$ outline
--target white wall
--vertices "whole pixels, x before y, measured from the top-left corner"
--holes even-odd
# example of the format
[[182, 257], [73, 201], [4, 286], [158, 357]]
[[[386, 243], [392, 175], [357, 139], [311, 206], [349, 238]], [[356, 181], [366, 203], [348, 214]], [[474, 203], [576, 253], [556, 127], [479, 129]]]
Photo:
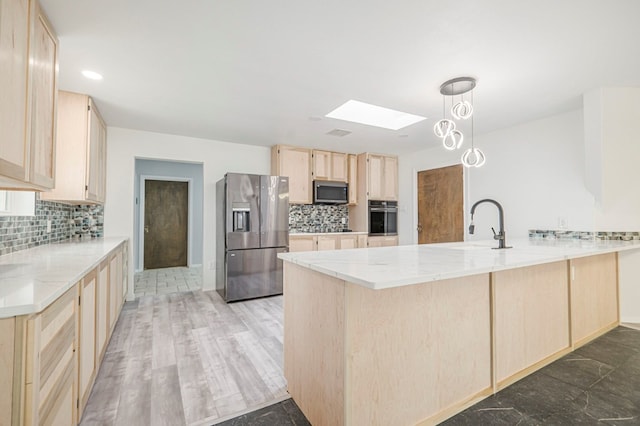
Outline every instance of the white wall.
[[[505, 213], [505, 225], [508, 241], [510, 237], [526, 237], [528, 229], [557, 229], [559, 218], [566, 218], [569, 229], [591, 231], [594, 226], [594, 201], [584, 184], [584, 147], [582, 111], [573, 111], [475, 137], [475, 145], [486, 153], [487, 161], [483, 167], [465, 170], [465, 229], [468, 224], [470, 207], [474, 202], [483, 198], [493, 198], [503, 205]], [[417, 243], [416, 223], [417, 217], [417, 200], [416, 177], [418, 171], [447, 166], [460, 163], [461, 151], [451, 152], [441, 147], [437, 147], [399, 157], [399, 196], [399, 232], [401, 244]], [[497, 209], [490, 205], [481, 205], [474, 216], [476, 232], [473, 236], [466, 234], [468, 240], [492, 238], [491, 227], [498, 227]]]
[[589, 121], [599, 122], [600, 126], [585, 125], [586, 140], [592, 151], [587, 151], [587, 174], [592, 181], [595, 188], [601, 187], [601, 202], [596, 204], [595, 221], [596, 229], [600, 231], [640, 231], [640, 192], [636, 187], [640, 181], [640, 168], [637, 163], [640, 158], [640, 146], [637, 135], [640, 134], [640, 88], [602, 88], [584, 95], [585, 112], [593, 118]]
[[[127, 236], [132, 242], [134, 237], [134, 201], [135, 159], [139, 158], [195, 162], [203, 163], [204, 190], [203, 223], [203, 285], [205, 289], [215, 289], [215, 271], [209, 267], [215, 265], [215, 184], [227, 172], [245, 172], [259, 174], [270, 174], [270, 151], [268, 147], [261, 147], [163, 134], [109, 127], [107, 146], [107, 202], [105, 206], [105, 236]], [[133, 261], [130, 249], [129, 258], [129, 300], [133, 300]]]

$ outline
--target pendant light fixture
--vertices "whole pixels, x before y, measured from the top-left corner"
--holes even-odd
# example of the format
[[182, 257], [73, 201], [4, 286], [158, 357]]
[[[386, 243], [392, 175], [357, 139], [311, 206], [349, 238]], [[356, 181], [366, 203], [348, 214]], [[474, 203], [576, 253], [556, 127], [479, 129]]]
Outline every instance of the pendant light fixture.
[[[476, 85], [476, 80], [471, 77], [458, 77], [444, 82], [440, 87], [440, 92], [443, 96], [443, 118], [436, 123], [434, 127], [434, 133], [442, 140], [444, 148], [448, 150], [455, 150], [460, 148], [464, 140], [464, 136], [461, 130], [457, 126], [455, 120], [466, 120], [471, 118], [471, 147], [464, 152], [461, 158], [462, 163], [466, 167], [480, 167], [485, 163], [486, 159], [483, 152], [474, 146], [473, 141], [473, 90]], [[452, 119], [447, 119], [445, 112], [445, 96], [451, 97], [451, 105], [450, 114]], [[471, 92], [471, 101], [464, 99], [464, 94]], [[454, 96], [460, 96], [460, 100], [454, 104]]]

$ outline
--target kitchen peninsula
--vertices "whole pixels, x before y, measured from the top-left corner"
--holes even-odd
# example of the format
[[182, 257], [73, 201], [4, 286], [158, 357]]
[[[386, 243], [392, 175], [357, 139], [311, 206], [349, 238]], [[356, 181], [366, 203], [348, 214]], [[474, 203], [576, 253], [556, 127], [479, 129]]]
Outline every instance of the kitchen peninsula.
[[356, 250], [280, 254], [284, 264], [284, 368], [290, 394], [313, 425], [405, 425], [438, 423], [617, 326], [619, 322], [617, 251], [640, 249], [640, 241], [566, 241], [514, 240], [512, 249], [493, 251], [494, 242], [431, 244]]

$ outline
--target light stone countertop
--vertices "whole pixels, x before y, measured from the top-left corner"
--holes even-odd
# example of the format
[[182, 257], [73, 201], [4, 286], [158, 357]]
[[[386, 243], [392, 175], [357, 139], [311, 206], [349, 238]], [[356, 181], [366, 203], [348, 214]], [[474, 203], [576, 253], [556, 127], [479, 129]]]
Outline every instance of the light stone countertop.
[[368, 235], [368, 232], [364, 231], [353, 231], [349, 232], [290, 232], [289, 235], [290, 237], [305, 236], [311, 236], [334, 235]]
[[112, 237], [86, 240], [66, 240], [62, 242], [45, 245], [0, 256], [0, 318], [36, 313], [43, 310], [80, 280], [84, 276], [103, 261], [108, 254], [126, 239], [122, 237]]
[[282, 253], [277, 256], [286, 261], [332, 276], [373, 289], [383, 289], [466, 276], [487, 273], [588, 256], [627, 250], [640, 249], [640, 241], [556, 240], [543, 240], [513, 239], [506, 242], [514, 248], [499, 250], [491, 249], [497, 246], [497, 240], [471, 242], [415, 245], [404, 245], [393, 247], [369, 248], [311, 252]]

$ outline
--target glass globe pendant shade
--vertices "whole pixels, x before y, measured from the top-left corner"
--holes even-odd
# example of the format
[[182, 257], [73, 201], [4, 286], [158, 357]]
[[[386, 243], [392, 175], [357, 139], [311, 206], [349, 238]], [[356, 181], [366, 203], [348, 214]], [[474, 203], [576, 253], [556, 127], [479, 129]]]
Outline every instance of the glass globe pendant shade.
[[434, 126], [434, 132], [437, 137], [443, 138], [456, 129], [455, 123], [451, 120], [447, 119], [440, 119]]
[[484, 153], [480, 149], [476, 148], [468, 148], [463, 154], [461, 158], [462, 164], [466, 167], [480, 167], [485, 164], [486, 159]]
[[456, 119], [460, 120], [461, 119], [465, 120], [472, 116], [473, 111], [473, 107], [471, 103], [467, 101], [461, 101], [452, 106], [451, 111], [452, 116]]
[[450, 150], [454, 150], [459, 148], [462, 144], [464, 139], [464, 135], [458, 130], [453, 130], [443, 137], [443, 145], [445, 149]]

